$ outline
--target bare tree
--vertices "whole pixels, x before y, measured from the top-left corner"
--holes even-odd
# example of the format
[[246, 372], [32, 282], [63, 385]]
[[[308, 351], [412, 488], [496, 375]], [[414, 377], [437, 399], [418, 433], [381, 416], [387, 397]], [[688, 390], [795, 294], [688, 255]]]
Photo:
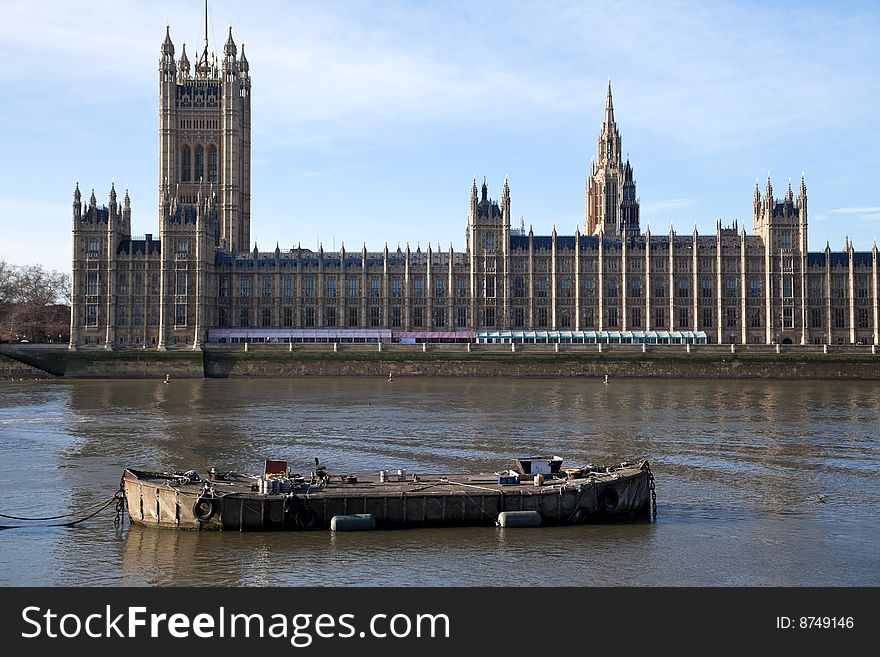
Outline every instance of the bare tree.
[[70, 282], [69, 274], [48, 271], [39, 265], [16, 266], [0, 260], [0, 340], [42, 342], [63, 339], [68, 330]]
[[12, 294], [12, 280], [14, 267], [8, 264], [4, 260], [0, 260], [0, 305], [4, 304], [9, 302]]

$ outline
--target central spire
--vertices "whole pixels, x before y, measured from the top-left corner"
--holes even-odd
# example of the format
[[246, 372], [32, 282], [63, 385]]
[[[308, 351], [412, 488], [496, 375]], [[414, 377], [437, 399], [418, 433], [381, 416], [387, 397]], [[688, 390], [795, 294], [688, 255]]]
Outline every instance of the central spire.
[[611, 77], [609, 76], [607, 88], [604, 118], [597, 141], [597, 158], [591, 162], [586, 188], [585, 232], [589, 235], [605, 234], [609, 236], [634, 237], [639, 234], [639, 206], [632, 166], [627, 155], [626, 162], [622, 158], [622, 143], [614, 115]]
[[613, 106], [612, 91], [611, 78], [609, 75], [608, 83], [606, 100], [605, 109], [605, 123], [610, 124], [614, 124], [614, 115]]

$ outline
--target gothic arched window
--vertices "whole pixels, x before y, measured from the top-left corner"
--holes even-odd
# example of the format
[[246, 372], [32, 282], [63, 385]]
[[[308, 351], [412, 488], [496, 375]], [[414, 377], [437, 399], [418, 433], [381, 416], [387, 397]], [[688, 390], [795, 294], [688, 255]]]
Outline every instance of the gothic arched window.
[[208, 182], [217, 182], [218, 158], [217, 148], [213, 145], [210, 145], [208, 153]]
[[189, 146], [184, 145], [182, 149], [181, 160], [181, 182], [189, 182], [191, 179], [191, 152]]
[[204, 148], [200, 145], [196, 147], [195, 154], [195, 171], [194, 180], [197, 182], [204, 180]]

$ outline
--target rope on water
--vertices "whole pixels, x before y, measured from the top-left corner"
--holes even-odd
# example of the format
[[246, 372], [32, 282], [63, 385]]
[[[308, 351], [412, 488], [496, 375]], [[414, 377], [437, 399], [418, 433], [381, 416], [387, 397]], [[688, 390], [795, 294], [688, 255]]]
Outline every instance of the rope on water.
[[[33, 525], [0, 525], [0, 529], [10, 529], [28, 527], [72, 527], [94, 517], [112, 504], [116, 504], [116, 514], [115, 525], [121, 521], [121, 514], [125, 504], [124, 491], [121, 485], [114, 495], [101, 502], [97, 503], [86, 508], [86, 510], [95, 509], [86, 515], [69, 521], [56, 523]], [[25, 522], [43, 522], [52, 520], [56, 520], [73, 517], [74, 513], [69, 513], [50, 517], [33, 518], [29, 518], [0, 513], [0, 517]]]
[[[0, 513], [0, 517], [11, 520], [26, 521], [44, 521], [57, 520], [74, 516], [82, 511], [77, 511], [55, 516], [43, 517], [23, 517]], [[115, 494], [113, 497], [96, 503], [85, 508], [84, 511], [92, 509], [107, 504], [116, 498]]]

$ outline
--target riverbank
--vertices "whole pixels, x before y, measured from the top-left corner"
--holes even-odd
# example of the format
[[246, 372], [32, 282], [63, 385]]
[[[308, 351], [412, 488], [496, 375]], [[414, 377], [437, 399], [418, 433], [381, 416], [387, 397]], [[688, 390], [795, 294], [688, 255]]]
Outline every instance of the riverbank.
[[95, 379], [172, 378], [240, 378], [330, 376], [358, 376], [533, 377], [538, 378], [589, 377], [783, 379], [880, 380], [880, 356], [873, 347], [773, 346], [683, 345], [610, 345], [496, 344], [390, 345], [329, 343], [305, 345], [210, 345], [201, 351], [183, 350], [158, 351], [141, 349], [123, 350], [82, 349], [72, 352], [60, 345], [3, 346], [0, 350], [0, 379], [42, 378]]
[[0, 355], [0, 381], [19, 380], [32, 380], [51, 379], [56, 378], [56, 376], [35, 367], [1, 354]]

